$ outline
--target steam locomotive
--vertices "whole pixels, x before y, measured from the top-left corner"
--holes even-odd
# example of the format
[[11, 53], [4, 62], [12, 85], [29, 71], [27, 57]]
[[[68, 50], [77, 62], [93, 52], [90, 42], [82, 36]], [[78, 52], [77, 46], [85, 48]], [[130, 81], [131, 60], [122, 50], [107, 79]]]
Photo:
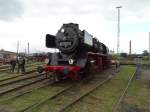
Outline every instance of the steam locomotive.
[[53, 53], [50, 55], [46, 65], [44, 65], [42, 69], [39, 70], [39, 72], [41, 72], [45, 71], [47, 74], [52, 73], [56, 80], [60, 80], [65, 78], [69, 78], [77, 80], [80, 80], [83, 76], [91, 73], [91, 71], [101, 71], [109, 66], [110, 62], [109, 56], [108, 53], [109, 52], [107, 47], [103, 43], [99, 42], [97, 38], [95, 38], [85, 30], [81, 31], [79, 28], [79, 25], [74, 23], [70, 23], [66, 24], [63, 24], [61, 28], [60, 28], [55, 36], [53, 35], [47, 34], [46, 37], [46, 47], [49, 48], [55, 48], [59, 49], [59, 52], [55, 53]]

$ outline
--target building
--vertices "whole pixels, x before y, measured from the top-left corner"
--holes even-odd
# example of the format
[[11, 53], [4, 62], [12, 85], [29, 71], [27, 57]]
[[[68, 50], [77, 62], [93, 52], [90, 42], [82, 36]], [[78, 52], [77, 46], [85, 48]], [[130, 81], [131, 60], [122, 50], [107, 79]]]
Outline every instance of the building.
[[0, 64], [4, 64], [9, 62], [10, 60], [11, 59], [15, 57], [16, 57], [16, 53], [14, 52], [8, 51], [1, 49], [0, 52]]

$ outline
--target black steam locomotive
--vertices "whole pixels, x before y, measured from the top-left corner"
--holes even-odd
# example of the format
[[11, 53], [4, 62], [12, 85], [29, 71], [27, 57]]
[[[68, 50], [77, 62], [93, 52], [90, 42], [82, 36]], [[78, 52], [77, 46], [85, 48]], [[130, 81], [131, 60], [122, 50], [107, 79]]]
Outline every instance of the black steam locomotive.
[[51, 48], [55, 48], [59, 49], [59, 52], [57, 53], [52, 53], [49, 57], [48, 63], [43, 67], [43, 69], [46, 73], [53, 72], [54, 75], [55, 73], [56, 80], [61, 79], [65, 77], [68, 77], [73, 79], [78, 80], [82, 77], [83, 74], [88, 74], [91, 69], [95, 71], [101, 71], [109, 66], [109, 62], [108, 49], [104, 44], [100, 42], [86, 31], [85, 30], [81, 31], [78, 24], [70, 23], [68, 24], [63, 24], [63, 25], [59, 30], [56, 35], [56, 36], [48, 34], [46, 36], [46, 47]]

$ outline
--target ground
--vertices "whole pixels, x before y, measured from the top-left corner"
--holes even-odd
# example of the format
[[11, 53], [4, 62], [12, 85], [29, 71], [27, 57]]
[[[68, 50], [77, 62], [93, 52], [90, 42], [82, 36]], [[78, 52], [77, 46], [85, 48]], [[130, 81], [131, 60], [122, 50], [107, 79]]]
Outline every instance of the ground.
[[135, 79], [129, 88], [128, 92], [127, 92], [126, 96], [122, 102], [119, 110], [117, 111], [122, 112], [150, 112], [150, 68], [148, 67], [143, 67], [142, 70], [141, 78], [138, 80]]
[[[111, 72], [105, 71], [107, 74], [111, 75], [112, 79], [110, 81], [99, 87], [89, 94], [76, 103], [65, 110], [65, 112], [112, 112], [113, 109], [123, 91], [126, 87], [130, 78], [134, 74], [135, 70], [135, 66], [122, 66], [117, 70], [113, 68]], [[130, 86], [129, 87], [125, 96], [121, 103], [115, 112], [150, 112], [150, 67], [143, 67], [141, 76], [139, 80], [134, 79]], [[66, 83], [62, 82], [63, 83], [59, 83], [43, 87], [43, 88], [33, 90], [32, 92], [23, 95], [12, 100], [12, 99], [7, 100], [0, 103], [0, 112], [14, 112], [22, 110], [25, 108], [34, 104], [38, 104], [41, 101], [48, 98], [53, 96], [63, 90], [71, 86], [70, 83]], [[57, 108], [60, 107], [67, 105], [71, 101], [77, 97], [84, 93], [86, 93], [87, 90], [91, 88], [96, 84], [102, 81], [105, 77], [101, 74], [102, 76], [98, 78], [96, 74], [94, 78], [94, 79], [95, 80], [90, 82], [92, 83], [86, 82], [80, 84], [78, 81], [76, 85], [72, 86], [72, 89], [68, 89], [67, 91], [62, 94], [58, 96], [54, 100], [52, 99], [45, 102], [37, 107], [32, 109], [31, 111], [34, 112], [47, 112], [46, 109], [51, 110], [49, 109], [53, 109], [52, 112], [55, 112], [53, 108], [55, 108], [56, 112], [61, 108]], [[0, 101], [3, 98], [11, 97], [11, 93], [7, 94], [3, 95], [5, 96], [0, 96]], [[10, 74], [8, 73], [6, 74], [1, 74], [1, 76], [5, 75]]]

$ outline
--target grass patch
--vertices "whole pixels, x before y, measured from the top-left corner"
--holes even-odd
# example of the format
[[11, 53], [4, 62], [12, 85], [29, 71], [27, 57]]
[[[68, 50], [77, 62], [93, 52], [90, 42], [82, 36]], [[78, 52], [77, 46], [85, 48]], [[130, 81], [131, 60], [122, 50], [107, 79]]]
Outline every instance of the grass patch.
[[15, 112], [20, 111], [31, 105], [32, 105], [41, 101], [48, 98], [48, 97], [52, 96], [65, 87], [61, 85], [59, 87], [59, 85], [57, 86], [49, 86], [39, 89], [36, 90], [30, 93], [26, 94], [22, 96], [12, 100], [8, 100], [7, 102], [0, 103], [0, 108], [4, 108], [11, 112]]
[[134, 72], [134, 67], [124, 66], [123, 66], [121, 70], [110, 82], [106, 84], [102, 87], [101, 87], [88, 96], [86, 97], [82, 100], [67, 110], [65, 111], [68, 112], [111, 112], [115, 104], [123, 89], [124, 89], [128, 82], [129, 78]]
[[[123, 66], [118, 74], [109, 82], [96, 90], [91, 94], [86, 97], [76, 104], [66, 110], [66, 112], [110, 112], [112, 109], [118, 98], [128, 82], [129, 78], [132, 74], [134, 71], [134, 67], [128, 66]], [[39, 89], [34, 91], [35, 92], [29, 93], [27, 94], [17, 98], [16, 99], [7, 101], [0, 104], [0, 108], [4, 108], [8, 110], [8, 111], [15, 112], [19, 111], [31, 105], [39, 102], [47, 98], [48, 97], [52, 96], [57, 93], [58, 93], [58, 91], [64, 88], [65, 88], [65, 84], [61, 84], [63, 85], [51, 87], [53, 86], [51, 86]], [[57, 110], [59, 106], [59, 104], [61, 105], [62, 103], [67, 104], [67, 101], [72, 100], [73, 96], [74, 95], [78, 93], [84, 93], [89, 86], [90, 89], [90, 84], [88, 84], [81, 88], [79, 86], [76, 90], [74, 87], [75, 92], [74, 90], [73, 94], [68, 94], [68, 96], [67, 97], [63, 96], [63, 100], [59, 99], [56, 100], [58, 105], [52, 104], [54, 103], [49, 102], [45, 105], [42, 105], [42, 108], [39, 107], [32, 111], [33, 112], [38, 112], [36, 111], [42, 112], [46, 112], [53, 108]], [[70, 95], [69, 99], [66, 98]]]
[[140, 75], [142, 76], [141, 80], [134, 80], [130, 87], [129, 88], [126, 96], [122, 103], [121, 107], [119, 109], [120, 112], [128, 112], [128, 110], [137, 110], [135, 109], [139, 110], [136, 112], [150, 112], [150, 89], [148, 85], [147, 84], [146, 82], [145, 84], [144, 78], [148, 76], [150, 77], [149, 72], [146, 73], [148, 74], [144, 74]]
[[[11, 72], [9, 73], [10, 70], [7, 70], [7, 72], [0, 72], [0, 80], [6, 79], [9, 78], [20, 75], [21, 74], [14, 73], [16, 72], [12, 73]], [[28, 64], [26, 68], [25, 66], [25, 68], [26, 71], [30, 71], [37, 68], [39, 65], [42, 65], [42, 63], [36, 63], [29, 66]], [[17, 65], [15, 70], [17, 71]]]

